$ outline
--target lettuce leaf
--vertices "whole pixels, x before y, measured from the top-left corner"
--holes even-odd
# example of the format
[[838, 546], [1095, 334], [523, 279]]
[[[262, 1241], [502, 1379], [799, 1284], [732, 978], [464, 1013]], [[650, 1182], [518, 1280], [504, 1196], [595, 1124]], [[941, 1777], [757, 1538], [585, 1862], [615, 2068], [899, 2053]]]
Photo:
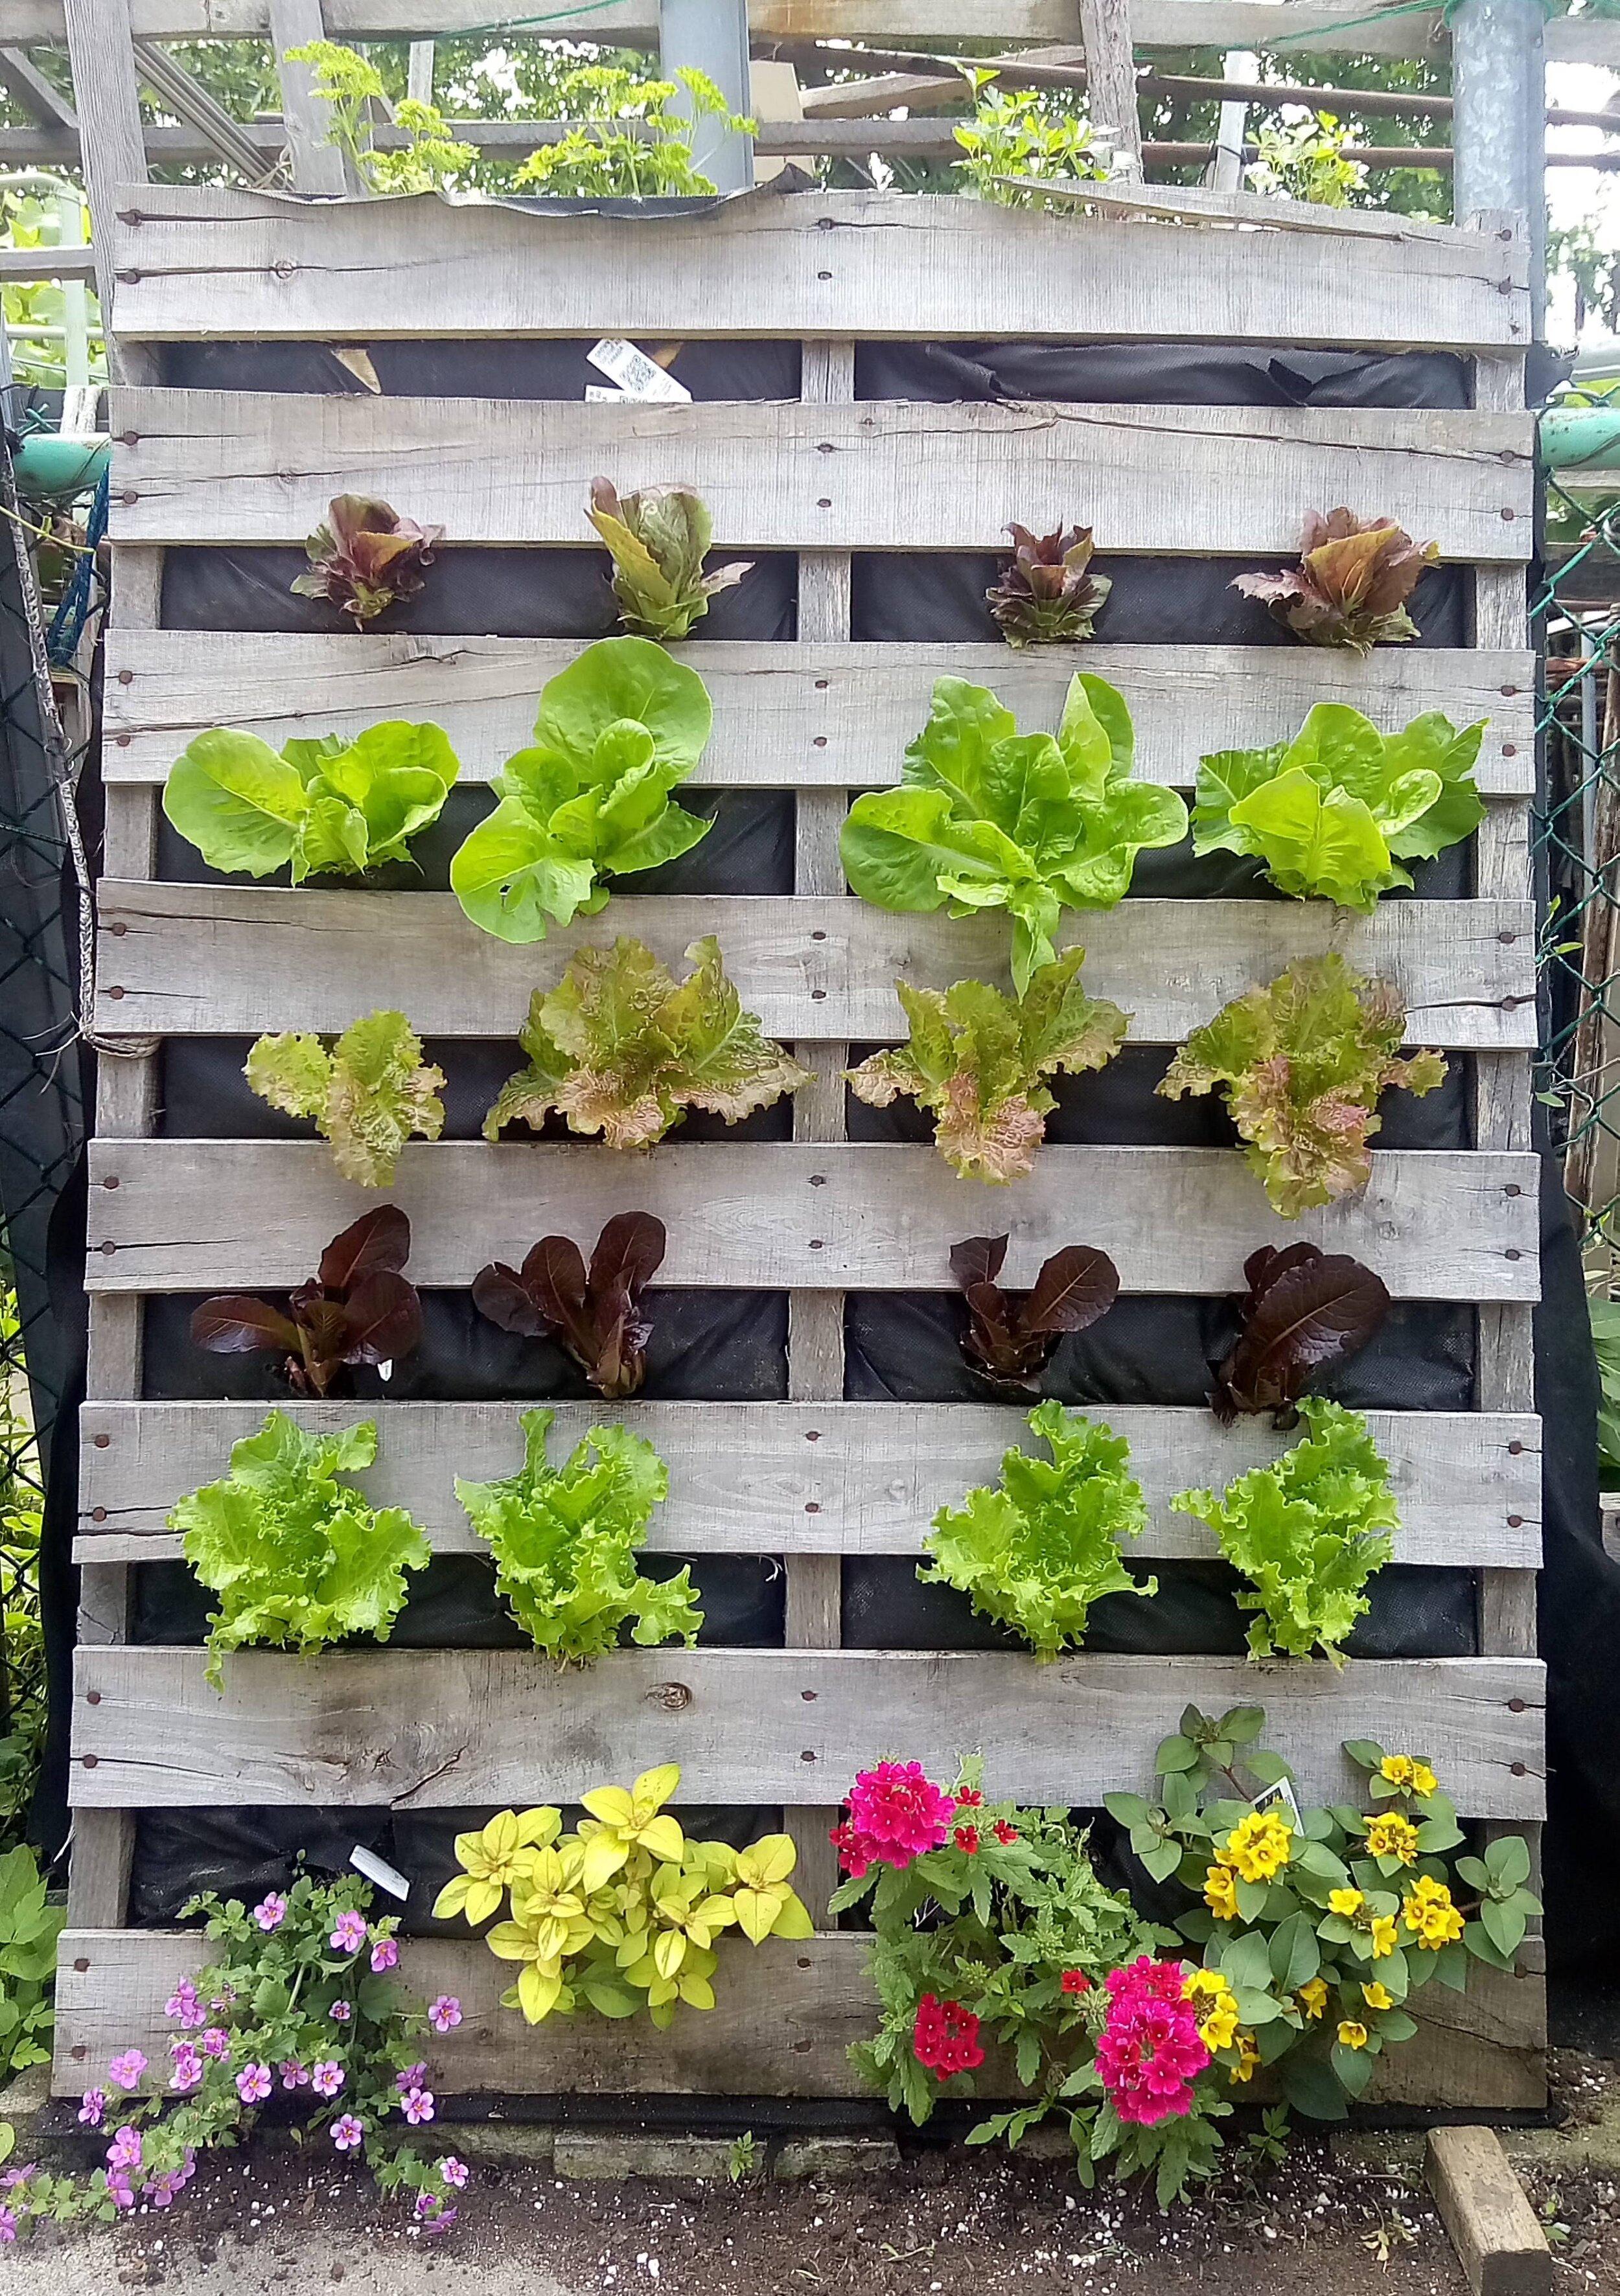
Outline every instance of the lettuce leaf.
[[599, 912], [609, 898], [604, 877], [642, 872], [679, 857], [701, 840], [713, 824], [670, 802], [670, 793], [695, 768], [709, 739], [712, 709], [700, 676], [646, 638], [626, 636], [593, 644], [544, 687], [532, 745], [511, 758], [494, 783], [499, 802], [468, 836], [450, 862], [450, 885], [472, 922], [505, 940], [522, 944], [542, 939], [551, 923]]
[[331, 1143], [337, 1168], [343, 1177], [368, 1187], [391, 1185], [399, 1153], [413, 1135], [437, 1141], [443, 1130], [442, 1070], [424, 1062], [422, 1044], [402, 1013], [383, 1010], [362, 1017], [329, 1046], [317, 1035], [296, 1031], [260, 1037], [251, 1049], [244, 1071], [252, 1090], [283, 1113], [315, 1121], [322, 1136]]
[[1048, 1661], [1082, 1640], [1091, 1604], [1106, 1594], [1155, 1594], [1156, 1579], [1138, 1582], [1122, 1565], [1120, 1541], [1141, 1535], [1148, 1518], [1140, 1486], [1128, 1472], [1129, 1444], [1105, 1425], [1048, 1399], [1030, 1414], [1029, 1426], [1052, 1451], [1050, 1462], [1013, 1447], [1003, 1456], [1000, 1487], [970, 1490], [961, 1509], [941, 1508], [923, 1545], [930, 1560], [917, 1567], [919, 1580], [951, 1585], [968, 1595], [975, 1611], [1023, 1635], [1040, 1661]]
[[1072, 679], [1058, 733], [1018, 735], [1014, 717], [989, 690], [950, 676], [936, 682], [929, 722], [909, 749], [901, 786], [858, 797], [846, 819], [840, 846], [848, 882], [859, 896], [891, 910], [931, 913], [947, 906], [955, 917], [989, 907], [1006, 909], [1014, 920], [1013, 978], [1019, 995], [1055, 955], [1054, 939], [1063, 907], [1109, 908], [1128, 891], [1139, 850], [1176, 844], [1187, 833], [1187, 808], [1176, 791], [1133, 781], [1134, 731], [1122, 695], [1101, 678], [1081, 673]]
[[1272, 1209], [1287, 1218], [1365, 1187], [1370, 1176], [1369, 1138], [1381, 1128], [1376, 1107], [1383, 1090], [1399, 1086], [1421, 1096], [1443, 1081], [1447, 1065], [1437, 1053], [1424, 1050], [1405, 1060], [1396, 1057], [1405, 1030], [1406, 1009], [1392, 984], [1353, 973], [1337, 954], [1302, 960], [1271, 983], [1232, 1001], [1180, 1048], [1156, 1090], [1171, 1100], [1226, 1087], [1229, 1111], [1247, 1146], [1247, 1161], [1262, 1177]]
[[944, 992], [915, 989], [902, 980], [896, 989], [909, 1022], [909, 1045], [874, 1054], [846, 1075], [858, 1097], [871, 1106], [887, 1106], [900, 1095], [911, 1095], [935, 1117], [935, 1145], [959, 1175], [1000, 1184], [1028, 1174], [1044, 1135], [1044, 1118], [1057, 1103], [1042, 1079], [1059, 1071], [1076, 1073], [1102, 1067], [1119, 1051], [1131, 1017], [1111, 1003], [1089, 997], [1078, 982], [1084, 949], [1074, 945], [1034, 974], [1021, 1001], [974, 980], [959, 980]]
[[456, 1497], [495, 1555], [497, 1589], [537, 1647], [560, 1662], [588, 1662], [616, 1646], [627, 1621], [637, 1644], [694, 1644], [703, 1620], [687, 1567], [667, 1581], [638, 1576], [634, 1562], [654, 1509], [668, 1495], [668, 1472], [651, 1443], [619, 1423], [591, 1428], [560, 1468], [547, 1464], [547, 1444], [555, 1413], [539, 1408], [520, 1415], [525, 1437], [525, 1464], [514, 1476], [480, 1484], [456, 1479]]
[[408, 859], [408, 840], [437, 817], [460, 769], [447, 736], [438, 726], [391, 721], [369, 727], [351, 742], [336, 735], [290, 741], [280, 754], [252, 733], [219, 727], [196, 736], [169, 770], [161, 800], [167, 818], [213, 869], [262, 877], [289, 865], [294, 884], [316, 874], [358, 875], [391, 861]]
[[358, 1491], [336, 1479], [373, 1465], [378, 1447], [375, 1423], [365, 1423], [332, 1434], [311, 1435], [278, 1410], [270, 1412], [259, 1433], [232, 1446], [230, 1475], [179, 1500], [169, 1515], [169, 1527], [184, 1534], [184, 1554], [201, 1580], [220, 1598], [210, 1622], [208, 1679], [218, 1688], [225, 1653], [249, 1644], [263, 1644], [309, 1652], [360, 1634], [385, 1642], [407, 1596], [404, 1571], [424, 1569], [429, 1560], [428, 1540], [404, 1509], [374, 1510]]
[[1279, 1425], [1293, 1424], [1294, 1407], [1311, 1381], [1359, 1352], [1374, 1336], [1391, 1304], [1387, 1289], [1376, 1273], [1348, 1255], [1325, 1254], [1309, 1242], [1297, 1242], [1285, 1247], [1262, 1246], [1245, 1261], [1246, 1294], [1238, 1302], [1238, 1334], [1219, 1366], [1209, 1401], [1218, 1418], [1229, 1424], [1241, 1413], [1272, 1412]]
[[1300, 898], [1317, 896], [1369, 914], [1381, 893], [1413, 882], [1402, 861], [1431, 857], [1474, 832], [1484, 814], [1472, 773], [1486, 720], [1459, 730], [1440, 712], [1425, 713], [1397, 734], [1384, 736], [1361, 711], [1330, 702], [1312, 708], [1294, 742], [1256, 750], [1213, 753], [1201, 758], [1192, 822], [1196, 852], [1224, 850], [1261, 859], [1279, 890]]
[[712, 538], [712, 523], [705, 503], [691, 488], [650, 487], [621, 497], [610, 479], [599, 476], [593, 480], [588, 519], [606, 545], [613, 564], [613, 587], [627, 632], [668, 643], [687, 637], [695, 621], [706, 616], [711, 596], [739, 584], [752, 570], [752, 562], [730, 562], [708, 574], [703, 569]]
[[695, 969], [680, 984], [643, 943], [622, 937], [608, 950], [588, 947], [575, 953], [556, 988], [534, 994], [520, 1040], [530, 1065], [508, 1080], [485, 1119], [484, 1136], [494, 1141], [507, 1124], [522, 1119], [538, 1130], [554, 1111], [578, 1134], [600, 1134], [608, 1146], [622, 1150], [650, 1146], [680, 1121], [687, 1107], [700, 1108], [733, 1123], [808, 1082], [810, 1073], [765, 1034], [724, 973], [718, 940], [706, 935], [686, 951]]
[[1392, 1559], [1399, 1521], [1386, 1463], [1369, 1439], [1365, 1418], [1324, 1398], [1306, 1397], [1298, 1405], [1308, 1435], [1272, 1466], [1255, 1469], [1232, 1480], [1221, 1498], [1208, 1489], [1191, 1489], [1172, 1497], [1172, 1510], [1202, 1520], [1215, 1532], [1224, 1556], [1255, 1591], [1238, 1595], [1241, 1608], [1255, 1613], [1248, 1630], [1249, 1651], [1257, 1660], [1279, 1652], [1304, 1658], [1319, 1647], [1336, 1665], [1344, 1663], [1340, 1647], [1369, 1605], [1361, 1591], [1369, 1578]]

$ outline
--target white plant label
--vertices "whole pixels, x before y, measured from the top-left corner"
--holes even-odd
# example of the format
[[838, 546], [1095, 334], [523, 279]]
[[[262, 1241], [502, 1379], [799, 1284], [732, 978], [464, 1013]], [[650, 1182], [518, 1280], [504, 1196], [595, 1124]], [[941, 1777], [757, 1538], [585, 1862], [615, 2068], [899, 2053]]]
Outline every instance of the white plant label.
[[410, 1882], [392, 1866], [371, 1849], [357, 1843], [351, 1850], [350, 1864], [366, 1878], [402, 1902], [408, 1901], [411, 1889]]
[[[691, 391], [629, 341], [619, 339], [602, 339], [587, 354], [588, 362], [617, 385], [622, 394], [640, 401], [690, 404]], [[593, 395], [591, 386], [587, 388], [588, 399]]]

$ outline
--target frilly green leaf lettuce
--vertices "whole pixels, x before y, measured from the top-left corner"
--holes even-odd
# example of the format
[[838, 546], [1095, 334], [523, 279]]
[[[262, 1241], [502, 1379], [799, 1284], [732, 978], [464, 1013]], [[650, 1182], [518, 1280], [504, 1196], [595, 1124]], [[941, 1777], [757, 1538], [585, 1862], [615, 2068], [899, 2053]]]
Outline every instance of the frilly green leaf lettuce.
[[942, 1508], [923, 1544], [930, 1560], [917, 1567], [920, 1580], [951, 1585], [969, 1596], [974, 1610], [1022, 1635], [1043, 1662], [1082, 1640], [1091, 1604], [1104, 1595], [1126, 1593], [1150, 1597], [1157, 1580], [1137, 1581], [1122, 1565], [1120, 1541], [1140, 1535], [1148, 1519], [1142, 1490], [1128, 1472], [1129, 1444], [1106, 1426], [1048, 1399], [1030, 1414], [1029, 1426], [1051, 1449], [1050, 1462], [1012, 1447], [1003, 1456], [1000, 1487], [970, 1490], [961, 1509]]
[[610, 950], [588, 947], [576, 952], [556, 988], [534, 994], [520, 1040], [530, 1065], [508, 1081], [484, 1121], [485, 1137], [495, 1140], [506, 1125], [522, 1119], [537, 1130], [554, 1110], [579, 1134], [598, 1134], [616, 1150], [651, 1146], [695, 1106], [734, 1123], [808, 1081], [809, 1072], [764, 1032], [724, 973], [718, 940], [708, 935], [687, 948], [695, 970], [680, 984], [642, 942], [621, 937]]
[[668, 1496], [668, 1471], [649, 1441], [616, 1423], [590, 1429], [561, 1467], [548, 1465], [546, 1442], [555, 1414], [540, 1408], [524, 1413], [525, 1461], [518, 1474], [482, 1484], [456, 1479], [456, 1497], [495, 1555], [497, 1589], [538, 1648], [562, 1662], [588, 1662], [616, 1645], [627, 1621], [636, 1644], [694, 1643], [703, 1620], [687, 1570], [660, 1582], [638, 1575], [634, 1562], [654, 1507]]
[[1302, 960], [1271, 983], [1232, 1001], [1180, 1049], [1157, 1089], [1164, 1096], [1202, 1095], [1222, 1086], [1251, 1166], [1262, 1176], [1273, 1209], [1285, 1218], [1365, 1187], [1370, 1176], [1369, 1139], [1381, 1128], [1377, 1105], [1384, 1090], [1399, 1086], [1422, 1096], [1443, 1080], [1447, 1064], [1432, 1050], [1397, 1058], [1407, 1022], [1404, 1005], [1392, 984], [1353, 973], [1337, 954]]
[[841, 849], [848, 882], [859, 897], [892, 910], [966, 914], [977, 908], [1003, 908], [1014, 920], [1013, 976], [1019, 994], [1055, 954], [1054, 938], [1063, 907], [1111, 908], [1128, 890], [1139, 850], [1178, 843], [1187, 831], [1187, 808], [1175, 791], [1133, 781], [1133, 734], [1128, 711], [1118, 692], [1098, 677], [1081, 673], [1072, 679], [1058, 733], [1018, 735], [1013, 716], [989, 690], [948, 676], [936, 682], [929, 722], [909, 749], [901, 786], [859, 797], [845, 821]]
[[370, 727], [350, 742], [338, 736], [290, 741], [280, 754], [253, 733], [216, 728], [196, 736], [171, 767], [163, 792], [163, 810], [173, 826], [218, 870], [263, 877], [289, 865], [294, 884], [316, 874], [357, 875], [391, 861], [408, 858], [408, 839], [436, 818], [459, 774], [459, 762], [439, 726], [391, 721]]
[[442, 1070], [424, 1062], [421, 1043], [402, 1013], [379, 1010], [357, 1021], [329, 1048], [318, 1036], [297, 1031], [259, 1037], [250, 1052], [244, 1072], [253, 1091], [284, 1113], [312, 1120], [332, 1145], [335, 1165], [343, 1177], [370, 1188], [390, 1185], [399, 1152], [413, 1135], [436, 1141], [443, 1132]]
[[424, 1568], [430, 1557], [425, 1536], [402, 1508], [374, 1510], [358, 1490], [337, 1480], [374, 1463], [378, 1438], [373, 1422], [320, 1436], [307, 1432], [280, 1411], [271, 1411], [259, 1432], [232, 1446], [230, 1475], [179, 1500], [169, 1515], [169, 1527], [183, 1533], [185, 1560], [220, 1601], [209, 1626], [209, 1679], [218, 1688], [226, 1652], [253, 1643], [309, 1652], [360, 1633], [385, 1642], [407, 1595], [404, 1572]]
[[1102, 1067], [1118, 1052], [1130, 1020], [1115, 1004], [1088, 996], [1078, 982], [1084, 950], [1076, 945], [1035, 972], [1021, 1001], [974, 980], [958, 981], [944, 992], [917, 989], [901, 981], [896, 989], [910, 1026], [909, 1045], [876, 1054], [846, 1074], [858, 1097], [872, 1106], [887, 1106], [900, 1094], [913, 1097], [935, 1117], [935, 1145], [961, 1176], [1000, 1183], [1027, 1175], [1043, 1137], [1045, 1115], [1057, 1104], [1043, 1079], [1059, 1071], [1076, 1073]]
[[1304, 1658], [1318, 1647], [1338, 1665], [1341, 1645], [1369, 1605], [1361, 1591], [1369, 1578], [1392, 1559], [1399, 1520], [1385, 1461], [1369, 1439], [1364, 1417], [1323, 1398], [1306, 1397], [1298, 1405], [1309, 1433], [1272, 1466], [1255, 1469], [1232, 1480], [1221, 1498], [1208, 1489], [1188, 1490], [1172, 1497], [1172, 1510], [1200, 1519], [1214, 1531], [1225, 1557], [1254, 1590], [1238, 1593], [1239, 1606], [1256, 1614], [1247, 1630], [1251, 1654], [1261, 1659], [1276, 1652]]

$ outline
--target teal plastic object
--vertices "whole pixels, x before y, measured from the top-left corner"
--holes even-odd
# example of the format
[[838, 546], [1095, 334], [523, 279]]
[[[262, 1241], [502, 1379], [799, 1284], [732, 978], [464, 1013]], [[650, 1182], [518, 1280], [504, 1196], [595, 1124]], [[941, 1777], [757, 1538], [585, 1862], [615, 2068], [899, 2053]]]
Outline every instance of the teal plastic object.
[[1543, 469], [1615, 468], [1620, 479], [1620, 407], [1587, 408], [1555, 407], [1543, 414], [1539, 425], [1539, 454]]
[[36, 432], [24, 439], [14, 462], [20, 492], [29, 496], [73, 497], [94, 490], [107, 466], [111, 442], [64, 438], [53, 432]]

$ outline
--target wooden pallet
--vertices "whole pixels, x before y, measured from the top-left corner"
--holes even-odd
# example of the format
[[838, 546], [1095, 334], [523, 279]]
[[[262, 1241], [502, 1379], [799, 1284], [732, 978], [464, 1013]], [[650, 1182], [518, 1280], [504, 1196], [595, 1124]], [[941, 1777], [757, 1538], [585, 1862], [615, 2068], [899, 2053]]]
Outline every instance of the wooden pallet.
[[[984, 1751], [992, 1788], [1078, 1805], [1148, 1781], [1153, 1747], [1182, 1708], [1260, 1697], [1311, 1792], [1347, 1791], [1339, 1740], [1364, 1734], [1428, 1751], [1472, 1819], [1532, 1825], [1543, 1812], [1542, 1674], [1533, 1644], [1541, 1484], [1528, 1326], [1537, 1287], [1537, 1164], [1527, 1151], [1534, 980], [1526, 816], [1534, 759], [1523, 578], [1533, 531], [1525, 249], [1515, 236], [1390, 223], [1310, 236], [1044, 217], [915, 197], [802, 194], [665, 226], [440, 206], [315, 207], [210, 187], [120, 193], [119, 330], [130, 372], [156, 340], [487, 334], [788, 335], [804, 343], [802, 401], [665, 408], [126, 390], [117, 399], [98, 1028], [138, 1055], [105, 1062], [91, 1175], [92, 1352], [77, 1554], [86, 1574], [71, 1755], [77, 1835], [58, 2007], [57, 2088], [80, 2087], [122, 2041], [152, 2045], [191, 1940], [124, 1927], [135, 1812], [226, 1805], [434, 1808], [555, 1797], [674, 1758], [694, 1800], [782, 1804], [821, 1893], [828, 1808], [868, 1757]], [[786, 1143], [670, 1144], [629, 1166], [586, 1144], [441, 1144], [407, 1151], [391, 1194], [413, 1217], [415, 1280], [453, 1288], [548, 1225], [583, 1237], [632, 1201], [667, 1219], [669, 1283], [789, 1292], [788, 1400], [561, 1406], [561, 1436], [621, 1414], [653, 1437], [672, 1473], [659, 1548], [785, 1558], [787, 1648], [622, 1653], [565, 1676], [532, 1653], [394, 1651], [234, 1658], [222, 1697], [205, 1686], [201, 1653], [128, 1644], [130, 1566], [177, 1554], [165, 1515], [261, 1416], [250, 1406], [140, 1400], [142, 1303], [157, 1293], [294, 1282], [366, 1198], [305, 1143], [155, 1138], [156, 1039], [345, 1026], [361, 1009], [397, 1003], [426, 1036], [506, 1038], [580, 941], [634, 931], [668, 957], [712, 929], [746, 1002], [814, 1069]], [[851, 551], [991, 548], [1007, 520], [1047, 508], [1094, 520], [1112, 553], [1288, 552], [1307, 504], [1386, 509], [1476, 574], [1476, 645], [1348, 659], [1297, 649], [1092, 647], [1082, 663], [1124, 688], [1149, 777], [1188, 788], [1203, 749], [1279, 738], [1320, 699], [1352, 701], [1389, 727], [1427, 708], [1489, 718], [1472, 900], [1390, 903], [1364, 921], [1312, 904], [1139, 899], [1073, 923], [1092, 990], [1128, 1007], [1135, 1042], [1168, 1046], [1297, 954], [1330, 948], [1399, 982], [1421, 1040], [1471, 1064], [1473, 1149], [1377, 1154], [1367, 1194], [1284, 1228], [1234, 1152], [1053, 1145], [1007, 1191], [959, 1183], [931, 1150], [843, 1139], [843, 1048], [899, 1032], [893, 983], [1005, 974], [1002, 928], [886, 915], [845, 898], [835, 840], [850, 791], [891, 783], [942, 670], [991, 682], [1027, 724], [1054, 723], [1070, 663], [987, 646], [882, 647], [849, 642]], [[841, 1557], [915, 1552], [933, 1511], [992, 1472], [1022, 1415], [1000, 1407], [845, 1402], [842, 1297], [848, 1289], [946, 1289], [953, 1240], [1006, 1224], [1015, 1284], [1077, 1226], [1138, 1292], [1226, 1293], [1255, 1244], [1296, 1234], [1357, 1252], [1401, 1298], [1467, 1302], [1479, 1320], [1475, 1410], [1374, 1416], [1402, 1502], [1401, 1561], [1477, 1574], [1478, 1658], [1319, 1665], [839, 1649]], [[301, 540], [341, 488], [382, 493], [463, 545], [586, 545], [585, 488], [599, 467], [627, 487], [679, 477], [704, 491], [722, 545], [798, 554], [797, 644], [691, 645], [717, 709], [703, 782], [795, 792], [797, 890], [786, 899], [617, 898], [605, 919], [521, 951], [476, 931], [448, 897], [157, 882], [156, 789], [191, 733], [224, 719], [280, 739], [396, 715], [434, 717], [480, 782], [526, 736], [539, 686], [575, 650], [550, 641], [180, 633], [159, 627], [163, 550]], [[1475, 412], [879, 405], [853, 399], [856, 337], [985, 335], [1443, 346], [1475, 360]], [[717, 2013], [659, 2037], [635, 2026], [529, 2033], [496, 2008], [502, 1972], [474, 1941], [414, 1948], [424, 1982], [461, 1993], [470, 2016], [442, 2057], [448, 2087], [852, 2095], [844, 2050], [874, 2014], [860, 1940], [832, 1934], [734, 1962]], [[1386, 2100], [1495, 2107], [1539, 2102], [1544, 2008], [1534, 1943], [1520, 1971], [1429, 2006], [1421, 2038], [1379, 2067]], [[441, 1552], [477, 1551], [450, 1479], [510, 1472], [521, 1454], [514, 1406], [297, 1406], [308, 1426], [380, 1420], [376, 1500], [409, 1505]], [[1285, 1439], [1190, 1411], [1115, 1410], [1150, 1500], [1143, 1557], [1207, 1556], [1208, 1535], [1167, 1499], [1274, 1455]]]

